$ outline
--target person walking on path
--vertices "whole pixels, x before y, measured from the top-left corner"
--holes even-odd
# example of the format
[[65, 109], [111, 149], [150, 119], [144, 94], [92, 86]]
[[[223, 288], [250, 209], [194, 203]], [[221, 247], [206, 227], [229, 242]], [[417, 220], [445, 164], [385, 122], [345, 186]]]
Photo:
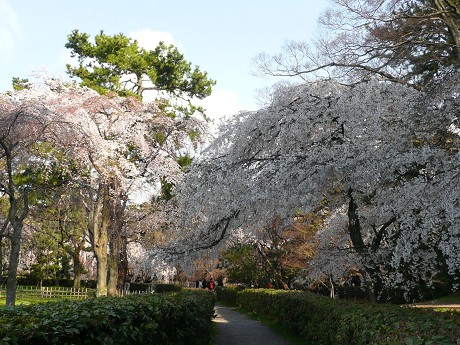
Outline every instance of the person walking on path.
[[250, 319], [244, 315], [238, 312], [233, 308], [217, 304], [215, 308], [216, 310], [217, 316], [214, 321], [216, 325], [216, 333], [213, 344], [218, 345], [292, 345], [258, 321]]

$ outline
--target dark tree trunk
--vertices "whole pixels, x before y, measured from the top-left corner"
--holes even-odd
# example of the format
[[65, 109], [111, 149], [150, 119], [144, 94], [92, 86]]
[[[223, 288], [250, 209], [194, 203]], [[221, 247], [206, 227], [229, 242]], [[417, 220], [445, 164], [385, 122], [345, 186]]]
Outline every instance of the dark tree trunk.
[[107, 290], [108, 296], [117, 296], [118, 294], [117, 290], [118, 274], [118, 256], [116, 252], [116, 248], [113, 241], [112, 237], [111, 236], [110, 243], [110, 252], [108, 258], [108, 267], [109, 273], [108, 271], [109, 277], [108, 281]]
[[3, 237], [0, 233], [0, 277], [2, 277], [4, 272], [3, 271], [3, 261], [4, 263], [3, 256], [3, 243], [4, 235]]
[[7, 280], [7, 285], [6, 306], [15, 306], [17, 279], [17, 270], [18, 270], [21, 241], [24, 220], [29, 212], [28, 196], [29, 194], [27, 188], [23, 192], [23, 209], [19, 211], [16, 197], [14, 192], [13, 183], [11, 177], [9, 201], [10, 205], [8, 216], [9, 222], [13, 229], [13, 233], [9, 236], [11, 243], [11, 249], [9, 258], [9, 262]]
[[[362, 257], [365, 264], [365, 271], [364, 277], [366, 290], [369, 298], [372, 303], [377, 303], [377, 298], [381, 291], [382, 286], [379, 272], [374, 268], [367, 264], [369, 260], [369, 251], [364, 242], [362, 235], [362, 231], [359, 219], [357, 204], [353, 196], [353, 190], [349, 187], [348, 194], [349, 199], [348, 216], [349, 225], [348, 229], [353, 246], [357, 253]], [[380, 280], [380, 284], [376, 283]]]
[[124, 220], [124, 212], [127, 200], [121, 189], [120, 181], [116, 177], [113, 178], [111, 187], [115, 196], [111, 201], [111, 206], [112, 218], [110, 236], [109, 272], [108, 294], [112, 296], [117, 296], [117, 290], [122, 290], [124, 285], [125, 278], [128, 272], [127, 251], [127, 238], [123, 232]]
[[81, 278], [83, 270], [83, 267], [80, 260], [80, 254], [83, 249], [84, 245], [84, 240], [75, 246], [73, 251], [72, 256], [74, 272], [74, 276], [73, 287], [77, 289], [81, 288]]
[[9, 261], [6, 290], [7, 288], [6, 301], [6, 306], [15, 306], [16, 297], [17, 277], [17, 273], [19, 261], [20, 248], [21, 240], [22, 228], [22, 224], [16, 224], [14, 228], [13, 233], [10, 238], [11, 238], [11, 249], [9, 259]]

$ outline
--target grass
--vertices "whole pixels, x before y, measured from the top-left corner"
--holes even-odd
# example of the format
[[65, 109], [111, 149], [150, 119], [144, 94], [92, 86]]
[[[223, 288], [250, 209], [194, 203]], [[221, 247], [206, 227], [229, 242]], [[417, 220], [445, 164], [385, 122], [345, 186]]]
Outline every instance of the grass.
[[[22, 298], [18, 298], [17, 297], [15, 306], [23, 305], [27, 305], [41, 303], [53, 302], [57, 301], [68, 300], [78, 300], [77, 298], [69, 297], [44, 298], [30, 296]], [[1, 297], [3, 298], [0, 298], [0, 308], [6, 306], [6, 301], [5, 297]]]
[[[27, 305], [41, 303], [53, 302], [65, 300], [78, 300], [83, 298], [79, 298], [71, 296], [61, 296], [47, 297], [47, 298], [34, 294], [23, 292], [18, 291], [16, 295], [16, 301], [15, 305], [18, 306], [23, 305]], [[6, 296], [3, 291], [0, 296], [0, 308], [6, 306]], [[88, 289], [88, 295], [92, 296], [91, 293]]]
[[444, 297], [436, 299], [435, 302], [438, 303], [446, 304], [451, 303], [460, 304], [460, 294], [455, 294], [453, 295]]
[[[59, 289], [70, 290], [70, 288], [56, 287], [48, 287], [47, 293], [45, 291], [45, 296], [41, 295], [39, 287], [35, 286], [20, 286], [16, 292], [16, 306], [23, 305], [28, 305], [32, 304], [52, 302], [66, 300], [74, 300], [85, 299], [81, 297], [83, 296], [78, 297], [75, 295], [65, 295], [65, 292], [58, 290], [53, 293], [49, 293], [49, 289]], [[5, 307], [6, 303], [6, 292], [3, 286], [0, 295], [0, 308]], [[93, 296], [95, 289], [90, 289], [86, 289], [88, 296]]]

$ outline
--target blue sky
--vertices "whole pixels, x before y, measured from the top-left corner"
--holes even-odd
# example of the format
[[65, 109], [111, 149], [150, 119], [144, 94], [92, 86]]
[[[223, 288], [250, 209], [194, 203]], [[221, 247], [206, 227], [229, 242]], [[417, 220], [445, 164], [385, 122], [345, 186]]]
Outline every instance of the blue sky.
[[68, 52], [64, 47], [67, 36], [74, 28], [93, 36], [101, 30], [108, 34], [123, 33], [128, 36], [137, 38], [143, 45], [154, 44], [160, 39], [178, 46], [188, 61], [209, 73], [209, 77], [217, 81], [213, 94], [205, 105], [211, 112], [229, 115], [240, 110], [254, 110], [258, 108], [256, 98], [258, 89], [272, 84], [277, 80], [254, 77], [250, 72], [255, 69], [251, 61], [259, 52], [278, 53], [285, 40], [309, 40], [315, 32], [319, 15], [329, 4], [329, 0], [223, 0], [134, 0], [130, 2], [115, 0], [72, 1], [54, 0], [0, 0], [0, 92], [11, 88], [12, 76], [27, 78], [35, 70], [45, 66], [52, 75], [65, 76], [65, 64], [69, 61]]

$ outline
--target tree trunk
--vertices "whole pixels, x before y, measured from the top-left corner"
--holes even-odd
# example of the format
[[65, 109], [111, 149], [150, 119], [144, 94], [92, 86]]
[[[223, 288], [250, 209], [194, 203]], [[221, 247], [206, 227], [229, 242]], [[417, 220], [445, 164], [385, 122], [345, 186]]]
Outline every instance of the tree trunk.
[[78, 290], [81, 286], [81, 277], [83, 268], [80, 259], [80, 255], [81, 249], [80, 251], [80, 246], [76, 246], [75, 249], [72, 254], [73, 266], [74, 272], [74, 276], [73, 287]]
[[118, 294], [117, 290], [118, 276], [118, 261], [117, 254], [113, 249], [112, 244], [113, 242], [111, 241], [110, 253], [108, 257], [109, 280], [108, 285], [108, 295], [111, 296], [117, 296]]
[[363, 277], [364, 283], [366, 290], [369, 299], [372, 304], [377, 304], [378, 302], [376, 294], [374, 293], [374, 289], [372, 279], [367, 271], [364, 271], [362, 275]]
[[110, 223], [110, 192], [108, 183], [101, 182], [99, 185], [95, 205], [93, 203], [93, 199], [90, 200], [91, 206], [89, 217], [89, 228], [90, 240], [92, 244], [97, 263], [97, 280], [96, 297], [107, 296], [107, 291], [108, 245], [108, 230]]
[[4, 276], [3, 275], [3, 261], [4, 263], [3, 256], [3, 241], [4, 237], [1, 233], [0, 235], [0, 277]]
[[103, 256], [103, 250], [99, 251], [95, 251], [97, 264], [97, 278], [96, 297], [100, 297], [107, 296], [107, 255]]
[[[362, 231], [359, 219], [358, 210], [357, 204], [352, 195], [353, 191], [352, 188], [349, 188], [348, 193], [349, 200], [348, 215], [349, 224], [348, 228], [350, 236], [353, 246], [356, 251], [358, 255], [360, 255], [365, 262], [368, 261], [368, 256], [369, 254], [362, 237]], [[371, 269], [365, 265], [365, 269], [366, 271], [364, 275], [366, 290], [370, 300], [373, 303], [377, 303], [377, 296], [378, 292], [376, 291], [374, 286], [373, 279], [376, 273], [375, 271], [371, 272]]]
[[8, 177], [7, 189], [3, 192], [8, 195], [9, 206], [7, 220], [13, 229], [13, 233], [9, 236], [11, 243], [11, 250], [9, 258], [8, 274], [7, 279], [7, 285], [6, 306], [14, 306], [16, 297], [17, 273], [23, 225], [24, 220], [29, 212], [29, 189], [25, 188], [22, 192], [22, 198], [23, 208], [21, 210], [18, 204], [19, 199], [17, 196], [17, 187], [14, 182], [12, 146], [8, 146], [3, 140], [0, 144], [4, 151], [4, 156], [6, 159], [6, 174]]
[[113, 296], [117, 296], [117, 290], [122, 290], [124, 285], [124, 281], [128, 271], [128, 265], [126, 253], [126, 245], [127, 240], [123, 233], [124, 216], [124, 212], [126, 204], [126, 198], [124, 197], [119, 179], [113, 177], [111, 186], [114, 196], [111, 200], [112, 212], [112, 218], [110, 238], [110, 245], [109, 264], [110, 268], [109, 283], [109, 295]]
[[440, 16], [447, 27], [450, 35], [452, 39], [452, 43], [454, 44], [454, 52], [457, 65], [460, 64], [460, 5], [458, 1], [440, 0], [434, 0], [434, 3], [437, 8], [442, 14]]
[[120, 259], [118, 263], [118, 284], [119, 288], [123, 288], [125, 278], [128, 274], [129, 268], [128, 264], [127, 251], [127, 237], [122, 235], [121, 240], [121, 244]]
[[109, 295], [116, 295], [118, 290], [122, 290], [124, 285], [125, 278], [128, 273], [127, 248], [127, 241], [126, 237], [121, 234], [122, 228], [121, 230], [112, 233], [110, 237], [109, 272], [110, 270], [109, 281]]
[[331, 299], [335, 299], [336, 295], [335, 294], [335, 288], [333, 280], [331, 276], [329, 278], [329, 282], [331, 287], [330, 292], [330, 297]]
[[15, 306], [16, 296], [17, 276], [17, 272], [19, 261], [20, 247], [21, 241], [22, 227], [22, 223], [14, 224], [13, 230], [13, 234], [11, 236], [11, 250], [9, 260], [8, 272], [6, 290], [7, 288], [6, 301], [6, 306]]

